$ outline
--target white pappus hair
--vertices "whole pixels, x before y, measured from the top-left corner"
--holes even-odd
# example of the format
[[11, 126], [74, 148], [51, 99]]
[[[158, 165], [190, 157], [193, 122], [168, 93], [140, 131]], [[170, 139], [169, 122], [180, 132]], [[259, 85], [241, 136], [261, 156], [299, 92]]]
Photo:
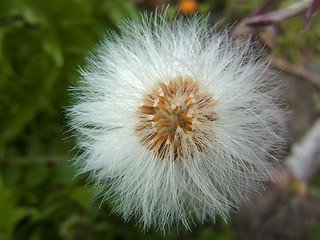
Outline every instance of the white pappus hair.
[[208, 26], [207, 18], [200, 20], [199, 16], [186, 20], [179, 18], [167, 20], [164, 13], [143, 16], [140, 22], [127, 21], [121, 28], [120, 34], [112, 33], [111, 39], [106, 39], [96, 48], [96, 53], [89, 57], [87, 66], [81, 73], [82, 77], [80, 82], [73, 92], [77, 101], [69, 110], [70, 126], [76, 132], [77, 147], [82, 151], [77, 160], [82, 172], [88, 172], [98, 185], [107, 187], [104, 193], [104, 199], [111, 199], [115, 211], [119, 212], [125, 220], [135, 218], [147, 229], [153, 226], [163, 231], [173, 224], [181, 223], [187, 228], [196, 221], [202, 222], [206, 219], [214, 219], [217, 214], [227, 219], [230, 210], [235, 209], [248, 198], [249, 193], [256, 190], [258, 185], [271, 179], [270, 170], [274, 167], [276, 160], [274, 154], [283, 141], [280, 124], [284, 117], [276, 98], [279, 89], [272, 83], [267, 64], [260, 56], [253, 53], [248, 43], [230, 39], [226, 33], [218, 33]]

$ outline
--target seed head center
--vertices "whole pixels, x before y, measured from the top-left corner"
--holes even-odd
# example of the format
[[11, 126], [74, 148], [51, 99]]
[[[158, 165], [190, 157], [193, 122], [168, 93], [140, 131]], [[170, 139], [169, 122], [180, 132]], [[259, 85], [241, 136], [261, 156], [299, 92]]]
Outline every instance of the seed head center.
[[143, 105], [138, 108], [139, 123], [136, 128], [136, 132], [140, 138], [141, 144], [151, 151], [153, 151], [162, 159], [168, 157], [175, 160], [179, 157], [187, 158], [193, 155], [195, 151], [202, 151], [204, 146], [201, 139], [206, 135], [205, 130], [207, 125], [215, 120], [215, 114], [213, 110], [213, 99], [210, 93], [201, 93], [198, 86], [197, 82], [188, 77], [179, 77], [172, 80], [167, 84], [159, 82], [151, 92], [142, 97]]

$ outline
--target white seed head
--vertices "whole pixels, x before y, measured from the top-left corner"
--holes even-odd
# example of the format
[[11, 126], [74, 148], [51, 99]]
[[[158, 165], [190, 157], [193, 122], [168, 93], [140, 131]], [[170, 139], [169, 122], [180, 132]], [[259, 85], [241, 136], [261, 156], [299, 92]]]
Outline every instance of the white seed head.
[[181, 223], [187, 228], [196, 220], [202, 222], [206, 219], [214, 219], [217, 213], [226, 219], [231, 209], [236, 209], [260, 183], [270, 180], [270, 172], [276, 159], [273, 155], [282, 141], [280, 123], [284, 116], [276, 102], [277, 88], [273, 86], [268, 69], [264, 61], [250, 50], [248, 44], [228, 38], [227, 33], [219, 34], [208, 27], [206, 19], [200, 20], [197, 16], [187, 21], [181, 19], [165, 20], [163, 13], [154, 16], [143, 16], [140, 23], [127, 21], [119, 35], [114, 33], [111, 40], [105, 40], [88, 60], [88, 67], [81, 71], [82, 80], [75, 92], [77, 103], [69, 109], [70, 124], [77, 134], [77, 145], [83, 153], [76, 158], [82, 172], [89, 172], [98, 185], [107, 187], [104, 193], [104, 199], [111, 199], [115, 210], [127, 220], [134, 216], [146, 229], [153, 226], [163, 231], [169, 226], [175, 223]]

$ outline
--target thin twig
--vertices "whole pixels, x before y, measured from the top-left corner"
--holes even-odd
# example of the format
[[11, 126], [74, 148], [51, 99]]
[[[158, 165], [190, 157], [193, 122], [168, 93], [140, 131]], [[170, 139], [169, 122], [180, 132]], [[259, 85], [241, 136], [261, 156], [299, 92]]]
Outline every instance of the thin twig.
[[308, 9], [308, 11], [307, 11], [305, 20], [303, 30], [304, 31], [308, 30], [310, 24], [312, 19], [315, 15], [317, 10], [319, 9], [320, 5], [320, 0], [313, 0]]
[[273, 61], [273, 65], [278, 68], [292, 74], [296, 75], [305, 79], [320, 87], [320, 77], [318, 74], [314, 73], [300, 65], [296, 65], [289, 62], [283, 59], [279, 58], [274, 58]]
[[[290, 5], [287, 7], [270, 12], [267, 13], [250, 16], [242, 20], [236, 27], [233, 32], [233, 36], [248, 37], [253, 30], [252, 27], [264, 27], [272, 25], [288, 19], [303, 13], [309, 9], [312, 0], [302, 0]], [[257, 14], [261, 12], [260, 10], [257, 10]]]
[[291, 173], [294, 177], [303, 181], [308, 182], [311, 178], [317, 171], [320, 166], [320, 118], [308, 132], [300, 143], [294, 144], [291, 155], [287, 156], [286, 163]]
[[309, 7], [312, 1], [310, 0], [302, 0], [304, 1], [299, 1], [293, 4], [292, 4], [285, 8], [263, 14], [250, 17], [244, 20], [244, 24], [247, 26], [255, 27], [259, 27], [272, 25], [276, 23], [281, 22], [285, 20], [298, 15], [308, 10]]

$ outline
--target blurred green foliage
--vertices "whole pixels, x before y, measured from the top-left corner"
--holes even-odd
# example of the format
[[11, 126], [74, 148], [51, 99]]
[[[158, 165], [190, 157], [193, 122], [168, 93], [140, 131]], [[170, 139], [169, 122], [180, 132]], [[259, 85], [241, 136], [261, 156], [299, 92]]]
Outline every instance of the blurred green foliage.
[[[302, 30], [304, 26], [304, 17], [302, 16], [295, 17], [285, 21], [281, 22], [278, 27], [278, 33], [280, 37], [277, 40], [277, 44], [275, 45], [274, 54], [278, 56], [287, 57], [291, 62], [297, 63], [302, 60], [303, 56], [310, 55], [307, 57], [316, 58], [315, 54], [319, 55], [320, 51], [320, 47], [319, 43], [320, 35], [320, 30], [319, 26], [320, 18], [320, 14], [317, 14], [313, 19], [310, 26], [308, 30], [303, 32]], [[281, 3], [279, 7], [285, 7], [295, 2], [296, 1], [291, 0], [286, 0]]]
[[[132, 3], [124, 1], [108, 1], [56, 0], [52, 1], [30, 0], [26, 1], [20, 0], [5, 0], [0, 2], [0, 64], [2, 71], [0, 71], [1, 105], [0, 113], [2, 117], [1, 121], [0, 156], [3, 157], [9, 154], [18, 154], [31, 155], [35, 153], [44, 155], [53, 154], [57, 151], [61, 152], [61, 148], [70, 148], [62, 141], [62, 135], [65, 130], [63, 122], [62, 107], [68, 105], [68, 96], [66, 90], [69, 85], [77, 79], [77, 66], [83, 64], [83, 56], [102, 38], [106, 28], [115, 26], [123, 16], [133, 17], [137, 16], [137, 11]], [[44, 149], [43, 143], [48, 143]], [[52, 144], [53, 139], [58, 141]]]
[[[94, 190], [86, 186], [86, 176], [74, 178], [76, 171], [70, 160], [75, 153], [68, 154], [75, 144], [68, 130], [64, 114], [64, 107], [70, 104], [67, 88], [78, 80], [77, 68], [84, 65], [84, 58], [104, 36], [107, 28], [116, 29], [124, 17], [138, 18], [139, 14], [137, 8], [132, 1], [112, 0], [0, 0], [0, 6], [0, 168], [0, 240], [27, 239], [33, 240], [50, 239], [166, 239], [232, 239], [232, 228], [218, 220], [215, 227], [208, 226], [189, 232], [182, 230], [172, 229], [171, 234], [166, 236], [153, 232], [143, 233], [135, 223], [123, 223], [120, 218], [112, 214], [106, 203], [99, 207], [100, 200], [94, 200]], [[245, 16], [261, 2], [253, 0], [240, 1], [240, 8], [234, 8], [236, 0], [220, 1], [207, 0], [200, 4], [199, 9], [203, 14], [211, 10], [215, 11], [214, 18], [219, 18], [225, 15]], [[282, 27], [285, 37], [280, 41], [279, 50], [291, 52], [285, 47], [292, 45], [299, 47], [310, 44], [301, 37], [292, 41], [292, 34], [298, 32], [295, 22], [286, 22]], [[315, 42], [315, 35], [310, 39]], [[319, 30], [315, 33], [319, 36]]]
[[[67, 127], [64, 115], [64, 107], [70, 105], [67, 88], [76, 82], [78, 77], [77, 69], [84, 64], [84, 58], [104, 36], [107, 28], [117, 29], [116, 25], [120, 23], [124, 17], [138, 18], [138, 11], [133, 2], [113, 0], [54, 0], [50, 1], [36, 0], [1, 0], [0, 5], [0, 110], [1, 117], [0, 129], [0, 240], [27, 239], [35, 240], [44, 239], [163, 239], [162, 235], [151, 231], [145, 234], [134, 223], [123, 223], [119, 216], [110, 215], [111, 210], [105, 203], [100, 207], [100, 200], [94, 200], [95, 193], [90, 187], [86, 187], [86, 177], [75, 177], [76, 171], [70, 160], [75, 153], [68, 154], [74, 144]], [[222, 231], [214, 232], [208, 227], [193, 233], [180, 231], [180, 235], [188, 239], [208, 239], [221, 235], [223, 239], [228, 239], [230, 235], [229, 229], [222, 225]], [[169, 239], [177, 239], [177, 231], [173, 229]]]

